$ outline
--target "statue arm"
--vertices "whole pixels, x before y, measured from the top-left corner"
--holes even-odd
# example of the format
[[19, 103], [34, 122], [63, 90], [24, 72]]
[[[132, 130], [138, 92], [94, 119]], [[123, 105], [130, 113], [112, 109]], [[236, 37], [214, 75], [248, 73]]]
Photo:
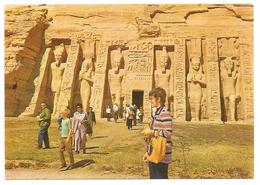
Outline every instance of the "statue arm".
[[201, 85], [205, 86], [206, 85], [205, 76], [203, 73], [200, 80], [198, 80]]
[[187, 76], [187, 81], [188, 83], [192, 82], [192, 78], [189, 72]]
[[82, 69], [79, 74], [79, 80], [81, 81], [83, 78], [84, 71]]
[[158, 84], [158, 75], [156, 71], [155, 73], [155, 81], [156, 87]]

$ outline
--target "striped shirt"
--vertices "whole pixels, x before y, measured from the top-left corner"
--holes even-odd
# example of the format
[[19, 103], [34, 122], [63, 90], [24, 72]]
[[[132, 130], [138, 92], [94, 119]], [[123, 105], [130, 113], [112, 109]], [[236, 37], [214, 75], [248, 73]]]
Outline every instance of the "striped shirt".
[[152, 121], [150, 125], [150, 129], [153, 130], [154, 135], [157, 136], [161, 136], [165, 137], [167, 142], [166, 145], [166, 150], [165, 157], [159, 162], [163, 163], [167, 163], [167, 164], [171, 162], [172, 144], [172, 137], [171, 139], [172, 133], [172, 114], [168, 111], [167, 110], [165, 106], [164, 106], [157, 108], [157, 109], [154, 116], [152, 117]]

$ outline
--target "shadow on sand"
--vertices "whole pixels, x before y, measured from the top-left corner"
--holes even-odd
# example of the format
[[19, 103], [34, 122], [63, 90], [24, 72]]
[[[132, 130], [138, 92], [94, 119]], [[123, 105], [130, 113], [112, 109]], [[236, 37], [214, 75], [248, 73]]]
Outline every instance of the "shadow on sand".
[[90, 164], [95, 163], [95, 161], [91, 159], [86, 159], [79, 161], [75, 163], [74, 162], [73, 169], [78, 168], [83, 168], [90, 165]]

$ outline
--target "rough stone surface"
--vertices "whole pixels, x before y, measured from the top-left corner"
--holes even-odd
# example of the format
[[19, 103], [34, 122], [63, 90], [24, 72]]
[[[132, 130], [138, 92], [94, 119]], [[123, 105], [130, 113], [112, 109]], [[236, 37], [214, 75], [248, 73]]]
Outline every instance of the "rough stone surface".
[[[56, 116], [66, 106], [71, 106], [73, 110], [76, 103], [83, 103], [85, 109], [92, 106], [98, 117], [105, 117], [105, 107], [117, 103], [120, 108], [120, 115], [124, 114], [123, 109], [126, 104], [135, 104], [139, 107], [143, 105], [145, 117], [150, 117], [151, 111], [148, 93], [153, 87], [162, 86], [167, 92], [166, 105], [177, 121], [210, 121], [215, 122], [226, 121], [237, 122], [241, 121], [252, 122], [254, 117], [253, 92], [253, 6], [248, 4], [218, 4], [172, 5], [58, 5], [6, 6], [5, 15], [5, 66], [6, 116], [34, 116], [38, 113], [40, 101], [46, 100]], [[63, 48], [60, 55], [57, 48]], [[58, 88], [52, 86], [58, 83]]]

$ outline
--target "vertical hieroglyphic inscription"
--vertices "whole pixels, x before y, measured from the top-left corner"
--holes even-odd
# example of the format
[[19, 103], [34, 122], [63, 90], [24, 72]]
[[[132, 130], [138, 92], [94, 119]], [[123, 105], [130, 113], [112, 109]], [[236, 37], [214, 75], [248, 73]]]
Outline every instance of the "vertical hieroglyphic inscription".
[[101, 44], [100, 49], [100, 54], [101, 55], [97, 56], [96, 69], [94, 77], [93, 89], [90, 101], [90, 106], [95, 110], [97, 117], [102, 117], [102, 111], [104, 107], [103, 108], [104, 94], [105, 85], [106, 75], [107, 64], [108, 54], [108, 48], [109, 46], [105, 44]]
[[176, 75], [175, 78], [175, 89], [174, 104], [174, 108], [175, 112], [174, 115], [176, 119], [176, 121], [185, 121], [186, 119], [186, 93], [185, 84], [186, 80], [185, 73], [186, 75], [185, 68], [185, 40], [183, 39], [177, 39], [177, 37], [174, 41], [175, 49], [176, 47], [175, 54], [175, 60], [176, 66], [174, 70]]
[[70, 50], [69, 48], [68, 56], [66, 64], [61, 88], [60, 97], [58, 101], [57, 112], [59, 112], [66, 106], [72, 106], [73, 95], [75, 90], [75, 86], [76, 84], [75, 82], [77, 78], [79, 69], [79, 59], [78, 61], [79, 51], [80, 47], [78, 43], [74, 38], [71, 43]]
[[209, 120], [216, 121], [220, 121], [221, 119], [221, 114], [220, 95], [219, 71], [218, 54], [217, 39], [218, 38], [207, 38], [206, 41], [206, 61], [208, 66], [207, 71], [207, 77], [208, 105], [208, 116]]
[[253, 84], [254, 84], [253, 79], [253, 66], [252, 49], [252, 45], [250, 48], [250, 41], [249, 39], [245, 37], [241, 37], [240, 39], [239, 37], [240, 47], [240, 58], [242, 69], [242, 81], [243, 87], [244, 105], [244, 119], [247, 121], [252, 122], [254, 118], [254, 103]]

